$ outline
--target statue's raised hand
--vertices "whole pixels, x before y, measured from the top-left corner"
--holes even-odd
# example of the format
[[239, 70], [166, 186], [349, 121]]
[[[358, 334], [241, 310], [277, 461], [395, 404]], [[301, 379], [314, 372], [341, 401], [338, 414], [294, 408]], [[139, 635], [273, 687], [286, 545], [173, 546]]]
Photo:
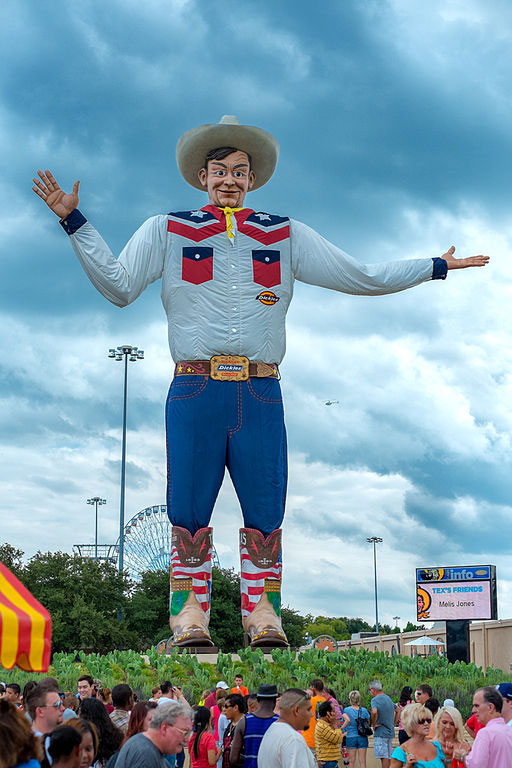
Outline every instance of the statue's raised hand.
[[489, 256], [481, 255], [458, 259], [454, 258], [455, 246], [451, 246], [448, 250], [442, 257], [447, 263], [447, 269], [460, 269], [472, 267], [478, 267], [485, 266], [489, 261]]
[[78, 193], [80, 181], [75, 181], [71, 195], [62, 190], [50, 171], [48, 169], [44, 172], [38, 169], [37, 173], [40, 179], [33, 178], [34, 183], [33, 190], [61, 220], [65, 218], [78, 206], [79, 200]]

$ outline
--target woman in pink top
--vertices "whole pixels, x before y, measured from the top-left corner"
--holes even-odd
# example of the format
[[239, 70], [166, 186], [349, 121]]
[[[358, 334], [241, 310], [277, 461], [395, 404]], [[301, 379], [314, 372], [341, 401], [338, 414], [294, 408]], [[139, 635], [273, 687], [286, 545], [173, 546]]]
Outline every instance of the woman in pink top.
[[194, 716], [194, 733], [188, 743], [188, 749], [190, 757], [190, 764], [191, 768], [210, 768], [215, 765], [222, 752], [222, 747], [217, 748], [212, 730], [212, 720], [209, 709], [205, 707], [197, 707]]
[[218, 728], [220, 715], [221, 715], [224, 702], [227, 696], [227, 691], [222, 689], [217, 689], [216, 694], [216, 704], [210, 708], [210, 712], [212, 717], [214, 729], [214, 737], [216, 742], [220, 741]]

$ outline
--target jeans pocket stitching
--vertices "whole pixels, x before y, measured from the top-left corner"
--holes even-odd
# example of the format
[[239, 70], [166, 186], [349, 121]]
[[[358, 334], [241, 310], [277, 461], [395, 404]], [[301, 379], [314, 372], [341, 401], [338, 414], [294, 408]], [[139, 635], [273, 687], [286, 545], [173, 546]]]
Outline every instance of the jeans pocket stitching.
[[[170, 394], [169, 401], [171, 402], [177, 400], [187, 399], [191, 399], [196, 397], [203, 392], [206, 386], [208, 380], [206, 379], [200, 383], [194, 382], [190, 382], [190, 384], [194, 384], [199, 387], [196, 392], [186, 394], [178, 395], [174, 395], [172, 391]], [[180, 384], [176, 386], [183, 386]]]
[[271, 404], [282, 404], [282, 397], [278, 399], [265, 398], [260, 395], [255, 391], [253, 387], [250, 379], [247, 380], [248, 389], [250, 393], [253, 397], [261, 402]]

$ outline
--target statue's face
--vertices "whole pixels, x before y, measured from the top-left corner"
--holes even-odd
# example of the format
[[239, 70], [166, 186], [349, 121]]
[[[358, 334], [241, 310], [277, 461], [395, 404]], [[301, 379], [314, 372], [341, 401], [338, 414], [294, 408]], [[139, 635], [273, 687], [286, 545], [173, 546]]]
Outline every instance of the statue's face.
[[207, 190], [210, 204], [222, 207], [242, 208], [245, 196], [254, 184], [255, 176], [254, 172], [250, 170], [248, 157], [246, 153], [241, 151], [236, 151], [221, 160], [213, 159], [208, 162], [208, 168], [201, 169], [198, 174], [200, 182]]

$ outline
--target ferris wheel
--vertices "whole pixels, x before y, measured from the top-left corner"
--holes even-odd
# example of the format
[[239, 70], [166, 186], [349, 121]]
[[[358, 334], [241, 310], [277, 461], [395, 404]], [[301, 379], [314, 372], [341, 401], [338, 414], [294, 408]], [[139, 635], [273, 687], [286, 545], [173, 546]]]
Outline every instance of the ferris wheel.
[[[170, 567], [171, 537], [171, 524], [168, 517], [166, 505], [156, 505], [142, 510], [132, 517], [124, 527], [124, 567], [132, 580], [139, 581], [144, 571], [155, 571], [161, 569], [169, 571]], [[212, 556], [212, 565], [220, 567], [218, 556], [214, 548]], [[119, 539], [116, 546], [117, 554], [119, 551]]]

